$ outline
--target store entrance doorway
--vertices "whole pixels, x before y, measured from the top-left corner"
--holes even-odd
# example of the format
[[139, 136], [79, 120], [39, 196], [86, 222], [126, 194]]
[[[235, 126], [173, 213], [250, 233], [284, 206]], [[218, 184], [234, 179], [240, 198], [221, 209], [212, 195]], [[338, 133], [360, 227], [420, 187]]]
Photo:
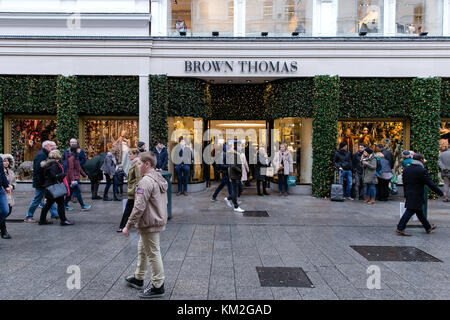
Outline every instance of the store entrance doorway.
[[[220, 147], [225, 143], [232, 143], [232, 141], [239, 140], [242, 146], [245, 146], [245, 152], [250, 171], [249, 174], [249, 180], [253, 180], [255, 176], [255, 169], [256, 153], [259, 147], [269, 147], [269, 122], [262, 120], [241, 120], [237, 121], [231, 120], [210, 120], [208, 123], [208, 140], [215, 148]], [[220, 181], [220, 172], [218, 166], [214, 165], [210, 165], [209, 175], [208, 177], [210, 181]]]

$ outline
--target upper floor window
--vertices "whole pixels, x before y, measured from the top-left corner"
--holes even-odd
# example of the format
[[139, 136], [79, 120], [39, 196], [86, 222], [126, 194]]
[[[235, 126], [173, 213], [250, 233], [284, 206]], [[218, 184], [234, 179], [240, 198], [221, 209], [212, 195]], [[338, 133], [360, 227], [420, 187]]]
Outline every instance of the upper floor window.
[[379, 35], [383, 33], [383, 0], [359, 0], [355, 1], [339, 1], [338, 7], [337, 30], [337, 35], [357, 35], [361, 32], [365, 32], [369, 35]]
[[442, 14], [443, 10], [443, 0], [397, 0], [396, 5], [396, 33], [399, 35], [417, 35], [423, 32], [428, 32], [428, 35], [434, 36], [438, 36], [442, 35], [443, 22], [443, 18]]

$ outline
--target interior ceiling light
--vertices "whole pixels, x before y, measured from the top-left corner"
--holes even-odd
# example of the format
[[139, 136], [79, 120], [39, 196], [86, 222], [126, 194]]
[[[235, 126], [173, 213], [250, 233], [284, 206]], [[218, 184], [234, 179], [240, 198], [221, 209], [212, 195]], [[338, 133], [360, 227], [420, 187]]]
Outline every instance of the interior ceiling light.
[[215, 126], [220, 127], [264, 127], [265, 129], [266, 125], [267, 124], [253, 123], [222, 123]]

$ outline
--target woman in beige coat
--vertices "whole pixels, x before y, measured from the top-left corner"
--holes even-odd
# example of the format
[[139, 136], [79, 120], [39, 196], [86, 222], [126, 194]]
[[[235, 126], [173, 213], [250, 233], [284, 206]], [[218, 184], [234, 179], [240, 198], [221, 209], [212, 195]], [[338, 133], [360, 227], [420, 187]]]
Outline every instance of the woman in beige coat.
[[278, 180], [280, 196], [288, 196], [288, 176], [293, 174], [293, 159], [291, 153], [287, 150], [287, 146], [284, 143], [280, 145], [280, 149], [275, 155], [273, 160], [274, 170], [278, 175]]
[[[13, 156], [10, 154], [4, 154], [0, 156], [3, 160], [3, 165], [6, 177], [9, 183], [10, 189], [12, 190], [16, 189], [16, 175], [14, 171], [14, 167], [15, 163]], [[6, 227], [6, 223], [4, 220], [0, 225], [1, 238], [6, 239], [11, 239], [11, 237], [8, 233]], [[9, 212], [7, 217], [11, 214], [12, 208], [15, 204], [15, 201], [13, 197], [11, 193], [7, 194], [7, 198], [9, 207]]]

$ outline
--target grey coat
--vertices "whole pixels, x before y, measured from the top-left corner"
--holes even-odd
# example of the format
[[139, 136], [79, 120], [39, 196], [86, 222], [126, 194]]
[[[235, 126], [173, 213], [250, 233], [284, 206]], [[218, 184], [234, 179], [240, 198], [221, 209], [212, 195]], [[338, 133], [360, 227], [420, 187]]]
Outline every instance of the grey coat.
[[102, 171], [106, 174], [110, 176], [112, 176], [115, 174], [116, 168], [116, 159], [114, 155], [110, 152], [108, 152], [106, 156], [103, 164], [101, 168]]
[[446, 151], [441, 153], [440, 157], [439, 158], [439, 167], [442, 173], [442, 176], [449, 177], [450, 177], [450, 149], [449, 149]]
[[[377, 163], [375, 156], [372, 154], [367, 158], [361, 158], [361, 165], [363, 169], [363, 183], [371, 184], [375, 184], [377, 183], [377, 179], [375, 176], [376, 171]], [[362, 161], [367, 160], [367, 163]]]

